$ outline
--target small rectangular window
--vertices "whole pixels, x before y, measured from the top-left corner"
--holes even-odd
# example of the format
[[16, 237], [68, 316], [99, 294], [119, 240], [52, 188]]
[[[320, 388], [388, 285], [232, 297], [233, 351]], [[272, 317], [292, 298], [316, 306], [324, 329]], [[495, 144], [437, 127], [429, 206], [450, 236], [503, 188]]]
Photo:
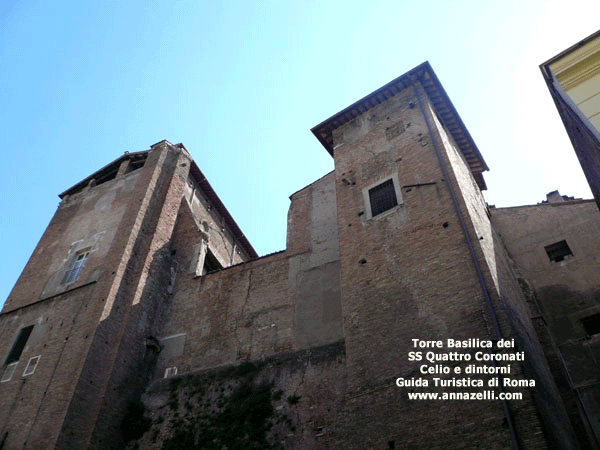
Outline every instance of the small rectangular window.
[[565, 240], [560, 241], [545, 247], [545, 250], [549, 258], [553, 262], [558, 262], [562, 261], [567, 258], [574, 256]]
[[28, 363], [23, 373], [23, 376], [27, 376], [33, 374], [42, 355], [38, 355], [29, 359]]
[[0, 382], [5, 382], [10, 381], [10, 380], [14, 374], [15, 371], [18, 364], [18, 362], [13, 362], [15, 363], [8, 364], [6, 367], [0, 380]]
[[62, 284], [68, 284], [77, 281], [79, 277], [89, 255], [89, 249], [78, 253], [76, 257], [75, 261], [71, 269], [66, 272], [62, 280]]
[[392, 179], [388, 179], [388, 180], [372, 188], [368, 191], [371, 210], [371, 214], [373, 217], [393, 208], [398, 205], [394, 184]]
[[580, 319], [588, 336], [592, 336], [600, 333], [600, 313], [599, 313]]
[[5, 365], [7, 365], [18, 361], [24, 349], [27, 342], [32, 331], [34, 326], [30, 325], [21, 329], [5, 361]]

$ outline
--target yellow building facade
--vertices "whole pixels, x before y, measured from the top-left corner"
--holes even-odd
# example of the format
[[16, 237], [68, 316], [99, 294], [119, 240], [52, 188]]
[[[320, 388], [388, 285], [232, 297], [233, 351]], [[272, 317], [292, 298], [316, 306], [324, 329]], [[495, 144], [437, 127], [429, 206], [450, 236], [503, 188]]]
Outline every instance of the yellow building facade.
[[597, 202], [600, 208], [600, 30], [544, 63], [540, 67], [563, 122], [569, 135]]

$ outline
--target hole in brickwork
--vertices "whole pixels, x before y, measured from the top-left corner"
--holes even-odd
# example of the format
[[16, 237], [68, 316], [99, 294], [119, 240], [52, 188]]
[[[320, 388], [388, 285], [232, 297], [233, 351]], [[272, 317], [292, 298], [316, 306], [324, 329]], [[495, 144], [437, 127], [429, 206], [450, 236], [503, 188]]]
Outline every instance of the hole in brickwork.
[[442, 224], [443, 228], [447, 228], [449, 225], [449, 223], [447, 222], [445, 222]]
[[364, 265], [368, 262], [367, 261], [366, 259], [361, 259], [360, 261], [359, 259], [359, 264]]

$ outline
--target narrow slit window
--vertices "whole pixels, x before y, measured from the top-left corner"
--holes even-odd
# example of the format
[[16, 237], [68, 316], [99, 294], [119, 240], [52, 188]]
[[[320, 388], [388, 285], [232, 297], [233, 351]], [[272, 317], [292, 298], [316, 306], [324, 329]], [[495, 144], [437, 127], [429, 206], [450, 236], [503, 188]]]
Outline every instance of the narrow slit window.
[[89, 255], [89, 251], [85, 251], [77, 254], [75, 261], [71, 269], [66, 272], [62, 282], [62, 284], [68, 284], [77, 281], [79, 277]]
[[371, 210], [371, 214], [373, 217], [393, 208], [398, 205], [394, 184], [392, 179], [390, 179], [374, 187], [368, 191]]
[[545, 250], [549, 258], [553, 262], [559, 262], [565, 259], [573, 256], [573, 254], [565, 240], [560, 241], [545, 247]]
[[33, 325], [31, 325], [21, 329], [5, 361], [5, 366], [15, 362], [19, 360], [27, 342], [33, 329]]

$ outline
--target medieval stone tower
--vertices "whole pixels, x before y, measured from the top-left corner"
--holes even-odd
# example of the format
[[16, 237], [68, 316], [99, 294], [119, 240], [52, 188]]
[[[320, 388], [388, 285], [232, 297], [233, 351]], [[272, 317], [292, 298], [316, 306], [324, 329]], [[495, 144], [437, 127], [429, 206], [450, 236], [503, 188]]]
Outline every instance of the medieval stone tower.
[[[424, 63], [313, 128], [313, 132], [334, 159], [335, 170], [291, 196], [286, 250], [259, 258], [183, 146], [163, 141], [142, 152], [125, 154], [63, 193], [62, 202], [0, 314], [0, 356], [4, 357], [0, 392], [0, 449], [49, 448], [63, 449], [174, 448], [399, 449], [470, 448], [503, 449], [577, 448], [578, 444], [546, 358], [536, 330], [530, 318], [540, 313], [530, 297], [525, 296], [513, 263], [493, 225], [492, 214], [483, 197], [485, 161], [428, 63]], [[530, 383], [525, 387], [459, 388], [453, 380], [474, 366], [493, 366], [474, 359], [475, 352], [525, 356], [510, 363], [510, 379]], [[424, 390], [416, 386], [398, 387], [398, 378], [429, 380], [428, 393], [484, 391], [521, 393], [520, 400], [412, 400], [407, 395]], [[474, 346], [455, 349], [466, 358], [438, 363], [408, 357], [420, 349], [415, 342], [444, 342], [448, 340], [492, 341], [496, 346], [488, 352]], [[515, 344], [504, 350], [496, 345], [500, 340]], [[487, 384], [495, 376], [476, 376]]]

